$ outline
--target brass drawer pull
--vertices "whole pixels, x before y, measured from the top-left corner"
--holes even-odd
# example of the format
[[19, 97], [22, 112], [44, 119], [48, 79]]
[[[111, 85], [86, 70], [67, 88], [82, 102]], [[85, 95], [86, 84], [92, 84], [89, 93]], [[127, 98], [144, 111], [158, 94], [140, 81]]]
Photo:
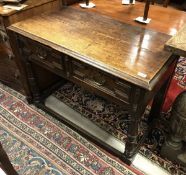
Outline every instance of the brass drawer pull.
[[94, 81], [92, 82], [98, 86], [102, 86], [106, 83], [106, 79], [105, 81], [104, 77], [94, 77], [92, 81]]
[[47, 54], [46, 49], [45, 51], [42, 47], [38, 47], [36, 51], [36, 54], [39, 59], [44, 60], [47, 58]]
[[46, 54], [45, 56], [41, 55], [38, 55], [39, 59], [44, 60], [46, 59]]
[[96, 81], [94, 81], [92, 82], [98, 86], [103, 86], [104, 85], [106, 81], [102, 81], [98, 82]]

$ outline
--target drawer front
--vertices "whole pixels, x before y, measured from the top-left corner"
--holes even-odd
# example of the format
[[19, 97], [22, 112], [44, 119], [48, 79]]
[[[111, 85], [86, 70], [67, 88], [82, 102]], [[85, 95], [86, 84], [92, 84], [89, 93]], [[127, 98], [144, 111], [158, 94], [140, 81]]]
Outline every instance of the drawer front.
[[114, 76], [104, 72], [98, 69], [81, 62], [80, 61], [72, 60], [72, 77], [76, 79], [76, 80], [80, 80], [91, 86], [92, 86], [102, 91], [127, 103], [131, 102], [130, 101], [131, 92], [132, 88], [132, 85], [127, 82], [120, 79], [115, 78]]
[[25, 38], [21, 38], [21, 40], [19, 40], [20, 46], [22, 49], [24, 55], [28, 56], [29, 60], [33, 62], [34, 62], [39, 65], [47, 68], [50, 69], [55, 72], [60, 74], [65, 72], [65, 68], [63, 62], [63, 55], [60, 53], [54, 50], [53, 49], [46, 46], [42, 45], [38, 43]]

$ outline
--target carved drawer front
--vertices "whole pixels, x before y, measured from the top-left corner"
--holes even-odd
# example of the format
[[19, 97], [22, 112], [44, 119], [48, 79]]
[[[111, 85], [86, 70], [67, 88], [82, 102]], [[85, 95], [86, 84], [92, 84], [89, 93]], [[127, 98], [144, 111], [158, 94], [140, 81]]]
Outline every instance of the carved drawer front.
[[108, 94], [117, 98], [127, 103], [129, 103], [131, 92], [132, 87], [131, 86], [129, 83], [122, 80], [116, 78], [112, 75], [102, 71], [96, 68], [93, 68], [93, 67], [79, 61], [73, 60], [72, 63], [72, 76], [77, 80], [79, 80], [85, 82], [87, 85], [92, 86], [98, 89], [103, 91]]
[[25, 53], [27, 53], [29, 57], [29, 60], [34, 62], [40, 65], [48, 68], [55, 72], [55, 71], [60, 74], [61, 73], [65, 71], [64, 68], [63, 59], [63, 55], [60, 53], [54, 50], [53, 49], [46, 46], [40, 44], [36, 42], [30, 41], [26, 41], [26, 45], [24, 49], [23, 49]]

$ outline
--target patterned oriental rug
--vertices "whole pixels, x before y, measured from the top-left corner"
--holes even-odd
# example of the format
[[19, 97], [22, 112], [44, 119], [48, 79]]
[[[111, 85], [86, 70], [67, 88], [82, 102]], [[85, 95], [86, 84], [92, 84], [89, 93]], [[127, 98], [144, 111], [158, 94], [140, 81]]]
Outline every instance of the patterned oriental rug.
[[[94, 123], [105, 130], [112, 135], [121, 141], [125, 141], [128, 125], [128, 119], [125, 111], [122, 111], [121, 107], [102, 98], [86, 91], [82, 88], [74, 84], [69, 82], [63, 86], [52, 95], [56, 98], [72, 108], [83, 116], [89, 119]], [[155, 125], [152, 131], [146, 140], [145, 146], [141, 148], [140, 153], [149, 159], [162, 167], [168, 171], [172, 174], [177, 175], [186, 174], [186, 167], [182, 167], [182, 166], [168, 160], [164, 159], [160, 156], [160, 151], [163, 143], [164, 143], [166, 135], [170, 132], [169, 129], [169, 122], [170, 112], [171, 106], [177, 95], [182, 92], [186, 90], [186, 58], [180, 58], [177, 65], [174, 76], [171, 83], [165, 102], [163, 109], [162, 116], [155, 123]], [[142, 129], [147, 119], [144, 114], [144, 119], [141, 123]], [[146, 112], [148, 114], [148, 108]]]
[[112, 156], [108, 153], [100, 149], [60, 122], [33, 106], [27, 104], [25, 97], [5, 86], [0, 83], [0, 140], [17, 172], [21, 175], [143, 175], [139, 171], [132, 167], [126, 165], [115, 157]]

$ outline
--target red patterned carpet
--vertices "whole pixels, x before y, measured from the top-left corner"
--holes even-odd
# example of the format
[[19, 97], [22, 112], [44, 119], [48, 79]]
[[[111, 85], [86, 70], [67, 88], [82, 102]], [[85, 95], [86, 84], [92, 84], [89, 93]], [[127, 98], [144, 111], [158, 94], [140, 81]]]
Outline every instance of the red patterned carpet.
[[133, 167], [129, 167], [107, 153], [102, 151], [97, 147], [96, 147], [78, 134], [60, 122], [33, 106], [27, 104], [24, 97], [4, 85], [0, 84], [0, 140], [16, 170], [21, 175], [133, 175], [142, 174]]
[[166, 112], [171, 109], [172, 104], [175, 99], [182, 91], [186, 91], [186, 58], [181, 57], [178, 62], [177, 65], [174, 76], [172, 80], [169, 88], [168, 91], [166, 98], [165, 105], [164, 103], [163, 111]]

